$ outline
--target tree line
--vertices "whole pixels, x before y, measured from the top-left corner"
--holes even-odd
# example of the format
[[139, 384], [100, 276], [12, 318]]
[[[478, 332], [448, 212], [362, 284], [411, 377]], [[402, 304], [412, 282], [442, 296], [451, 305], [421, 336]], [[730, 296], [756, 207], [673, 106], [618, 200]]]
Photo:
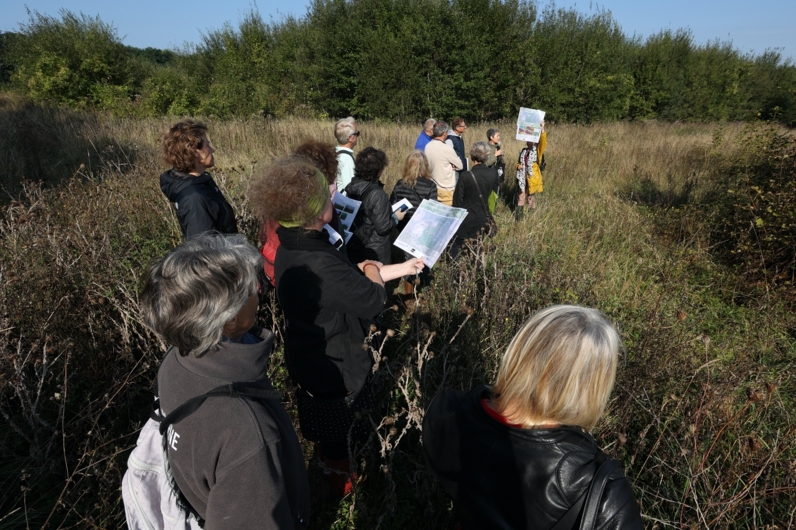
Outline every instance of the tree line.
[[796, 122], [796, 66], [774, 49], [756, 55], [742, 54], [724, 41], [697, 44], [688, 30], [664, 30], [643, 40], [625, 35], [608, 10], [598, 10], [591, 15], [520, 0], [314, 0], [305, 16], [268, 23], [253, 9], [235, 27], [227, 24], [202, 36], [200, 43], [175, 51], [126, 47], [112, 26], [97, 18], [62, 10], [57, 18], [33, 11], [17, 32], [0, 34], [0, 85], [35, 100], [49, 100], [79, 108], [92, 107], [128, 115], [305, 116], [320, 118], [353, 115], [361, 119], [417, 121], [429, 116], [462, 116], [470, 120], [497, 120], [515, 116], [519, 105], [545, 109], [552, 120], [583, 123], [627, 119], [649, 119], [706, 121], [762, 118], [792, 125]]

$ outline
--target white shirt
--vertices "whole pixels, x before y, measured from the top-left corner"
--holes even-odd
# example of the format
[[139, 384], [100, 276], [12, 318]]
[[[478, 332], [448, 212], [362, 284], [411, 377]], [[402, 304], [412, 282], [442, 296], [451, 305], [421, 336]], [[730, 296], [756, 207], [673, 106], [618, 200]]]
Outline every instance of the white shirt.
[[[355, 165], [354, 164], [353, 151], [348, 148], [340, 146], [336, 146], [335, 150], [337, 154], [338, 166], [336, 178], [337, 190], [342, 193], [353, 178]], [[350, 153], [350, 155], [344, 153]]]

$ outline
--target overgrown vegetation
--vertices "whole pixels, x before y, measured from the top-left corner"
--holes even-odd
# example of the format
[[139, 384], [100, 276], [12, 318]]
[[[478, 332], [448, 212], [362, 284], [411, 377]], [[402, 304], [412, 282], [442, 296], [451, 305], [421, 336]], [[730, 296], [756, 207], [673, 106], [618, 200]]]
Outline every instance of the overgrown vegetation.
[[123, 46], [114, 29], [98, 19], [63, 11], [58, 19], [34, 12], [18, 32], [0, 38], [0, 80], [27, 97], [64, 102], [78, 108], [89, 105], [123, 115], [148, 116], [199, 114], [221, 117], [263, 115], [322, 118], [352, 115], [365, 119], [418, 121], [431, 115], [450, 119], [458, 114], [470, 120], [498, 120], [513, 117], [519, 105], [544, 108], [552, 121], [585, 123], [624, 119], [650, 119], [702, 121], [764, 119], [792, 125], [796, 120], [796, 66], [773, 49], [756, 56], [741, 54], [728, 43], [697, 44], [687, 30], [664, 30], [643, 40], [625, 35], [607, 10], [598, 8], [590, 15], [524, 0], [317, 0], [305, 16], [266, 23], [255, 10], [245, 15], [235, 28], [229, 24], [207, 33], [197, 45], [179, 51], [137, 50]]
[[[644, 123], [551, 126], [544, 194], [538, 210], [517, 223], [503, 205], [498, 212], [499, 236], [475, 248], [459, 267], [443, 261], [434, 270], [435, 282], [414, 300], [395, 295], [383, 317], [379, 372], [383, 403], [370, 452], [364, 453], [357, 492], [340, 503], [315, 503], [312, 528], [454, 528], [448, 497], [423, 467], [418, 428], [425, 406], [440, 388], [468, 388], [491, 379], [502, 351], [522, 321], [539, 308], [555, 303], [577, 303], [599, 308], [615, 320], [626, 346], [609, 412], [594, 433], [607, 452], [620, 459], [640, 501], [649, 528], [788, 528], [796, 516], [796, 423], [793, 416], [796, 392], [796, 316], [783, 278], [758, 272], [759, 251], [742, 246], [759, 231], [727, 240], [724, 226], [746, 231], [750, 215], [772, 215], [749, 185], [777, 193], [792, 193], [792, 140], [771, 127]], [[6, 98], [0, 111], [0, 124], [10, 133], [0, 138], [0, 156], [7, 161], [27, 160], [25, 153], [74, 152], [63, 164], [54, 158], [42, 167], [51, 185], [5, 182], [6, 189], [22, 190], [4, 209], [0, 227], [0, 455], [0, 527], [117, 528], [124, 524], [119, 486], [128, 455], [145, 417], [163, 348], [142, 325], [137, 304], [137, 283], [147, 264], [180, 240], [176, 219], [159, 190], [156, 139], [168, 120], [137, 120], [44, 107]], [[257, 120], [208, 120], [219, 167], [213, 171], [253, 242], [257, 228], [245, 199], [245, 185], [253, 167], [285, 152], [306, 137], [329, 138], [332, 121]], [[416, 137], [417, 127], [363, 122], [361, 144], [385, 148], [391, 163], [384, 178], [390, 190]], [[779, 229], [770, 241], [758, 241], [783, 272], [791, 262], [780, 259], [794, 248], [793, 233]], [[287, 392], [286, 409], [296, 413], [279, 345], [271, 368], [272, 379]], [[282, 319], [271, 298], [261, 306], [261, 320], [278, 332]], [[772, 198], [765, 203], [782, 218], [792, 219], [794, 203]], [[734, 199], [745, 193], [754, 200], [726, 210], [716, 191]], [[489, 123], [469, 128], [466, 142], [483, 137]], [[522, 143], [506, 140], [507, 160], [516, 158]], [[310, 474], [320, 473], [306, 444]]]

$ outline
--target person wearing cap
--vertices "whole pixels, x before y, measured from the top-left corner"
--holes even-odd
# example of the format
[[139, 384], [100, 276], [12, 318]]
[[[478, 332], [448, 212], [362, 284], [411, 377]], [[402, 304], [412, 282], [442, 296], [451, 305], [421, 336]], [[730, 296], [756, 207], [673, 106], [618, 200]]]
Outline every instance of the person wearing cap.
[[[261, 220], [276, 219], [280, 225], [277, 231], [281, 244], [276, 254], [275, 269], [278, 299], [286, 317], [285, 358], [290, 376], [297, 384], [297, 402], [300, 427], [304, 438], [316, 442], [316, 451], [327, 468], [338, 471], [327, 475], [335, 493], [342, 495], [351, 490], [349, 450], [349, 432], [359, 433], [370, 424], [362, 415], [374, 403], [369, 378], [374, 361], [369, 350], [363, 347], [371, 320], [383, 310], [387, 297], [384, 282], [421, 271], [423, 267], [422, 259], [412, 259], [400, 264], [388, 265], [368, 260], [355, 265], [345, 255], [334, 248], [322, 227], [331, 220], [333, 210], [326, 178], [308, 158], [294, 155], [277, 160], [254, 180], [250, 188], [249, 198]], [[360, 424], [354, 432], [351, 425]]]

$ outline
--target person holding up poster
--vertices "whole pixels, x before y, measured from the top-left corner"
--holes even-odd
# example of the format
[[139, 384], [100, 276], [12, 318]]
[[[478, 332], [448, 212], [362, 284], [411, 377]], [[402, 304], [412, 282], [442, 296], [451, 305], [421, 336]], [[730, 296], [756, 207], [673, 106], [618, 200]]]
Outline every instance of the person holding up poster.
[[518, 181], [518, 189], [519, 191], [517, 209], [516, 213], [518, 218], [521, 217], [526, 206], [533, 210], [536, 206], [536, 193], [543, 193], [543, 188], [542, 173], [539, 165], [546, 148], [547, 141], [544, 120], [541, 123], [541, 132], [538, 142], [527, 141], [526, 146], [520, 153], [517, 165], [517, 170], [516, 177]]

